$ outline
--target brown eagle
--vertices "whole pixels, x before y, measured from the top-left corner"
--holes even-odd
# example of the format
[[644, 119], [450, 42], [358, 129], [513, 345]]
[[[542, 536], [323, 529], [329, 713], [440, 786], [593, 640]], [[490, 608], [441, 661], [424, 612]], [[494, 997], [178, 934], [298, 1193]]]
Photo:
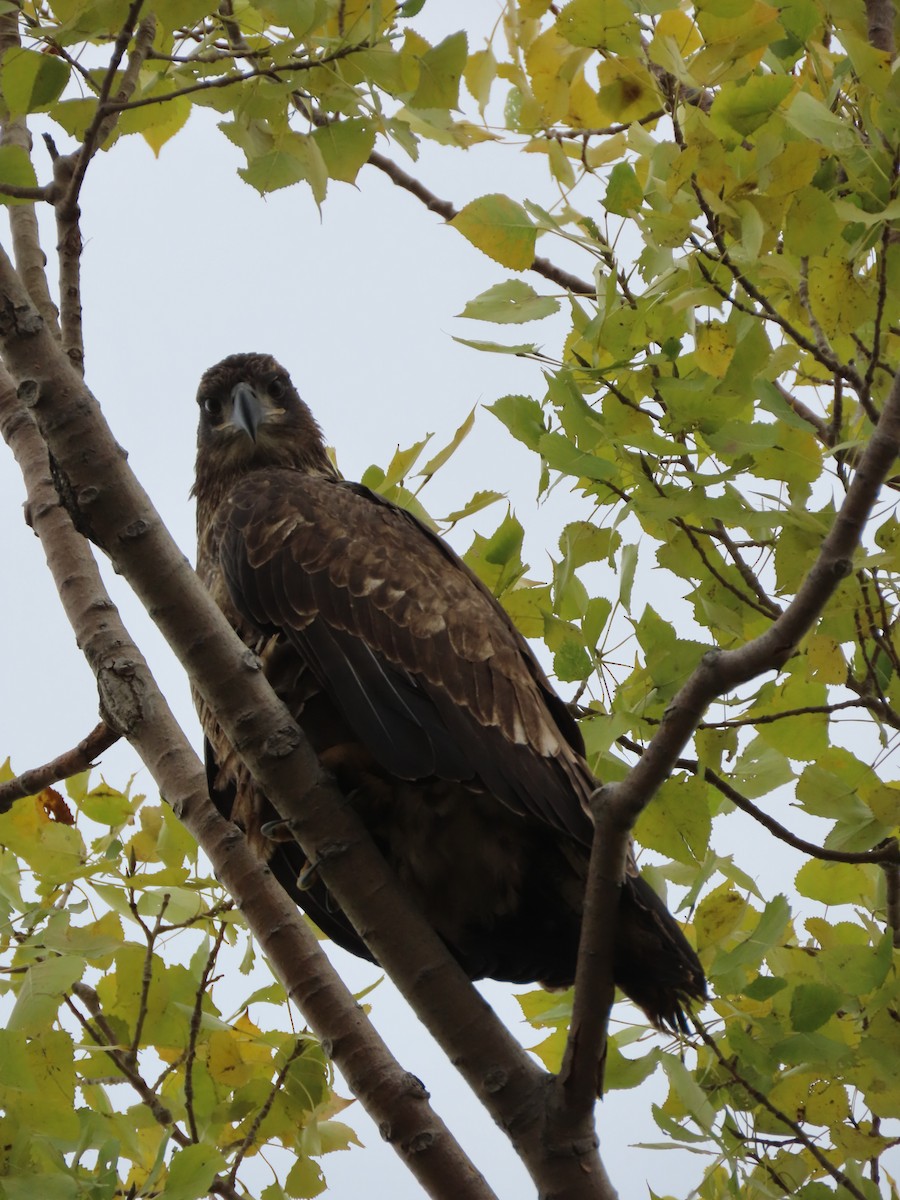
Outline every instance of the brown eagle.
[[[341, 480], [328, 459], [319, 427], [283, 368], [268, 354], [236, 354], [205, 372], [198, 390], [200, 416], [195, 485], [199, 575], [243, 641], [259, 655], [274, 689], [300, 724], [322, 764], [356, 808], [380, 849], [417, 904], [470, 976], [565, 987], [573, 982], [592, 830], [587, 802], [597, 783], [588, 766], [578, 726], [502, 607], [449, 547], [411, 515], [359, 485]], [[619, 903], [615, 982], [658, 1026], [685, 1027], [684, 1003], [705, 997], [703, 969], [677, 924], [631, 860]], [[210, 793], [220, 810], [239, 825], [288, 891], [329, 937], [356, 955], [370, 958], [365, 946], [294, 842], [266, 836], [275, 814], [204, 704], [197, 701], [206, 737]]]

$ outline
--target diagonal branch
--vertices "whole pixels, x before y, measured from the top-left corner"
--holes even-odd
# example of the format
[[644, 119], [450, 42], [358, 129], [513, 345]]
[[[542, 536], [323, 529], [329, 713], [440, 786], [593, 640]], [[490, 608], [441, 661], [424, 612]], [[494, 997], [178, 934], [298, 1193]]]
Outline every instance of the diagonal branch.
[[[107, 550], [167, 639], [279, 815], [292, 822], [308, 859], [318, 863], [323, 881], [412, 1006], [511, 1141], [539, 1186], [548, 1194], [564, 1193], [573, 1200], [614, 1196], [597, 1154], [590, 1111], [581, 1115], [579, 1145], [545, 1136], [545, 1074], [525, 1053], [475, 989], [392, 876], [355, 814], [321, 772], [311, 747], [261, 673], [258, 660], [241, 643], [172, 540], [126, 462], [94, 400], [33, 311], [5, 255], [0, 252], [0, 341], [8, 366], [19, 382], [19, 397], [32, 409], [53, 457], [57, 479], [81, 529]], [[116, 676], [114, 682], [126, 692], [121, 720], [129, 739], [137, 743], [134, 730], [144, 725], [144, 711], [129, 682]], [[152, 771], [159, 759], [144, 746], [141, 751]], [[253, 901], [241, 888], [242, 906]]]
[[677, 764], [680, 755], [713, 699], [767, 671], [780, 669], [812, 626], [842, 580], [852, 571], [853, 557], [878, 495], [900, 451], [900, 376], [898, 372], [873, 435], [857, 464], [856, 473], [817, 558], [792, 601], [764, 632], [737, 650], [709, 650], [669, 706], [658, 729], [635, 766], [622, 781], [599, 790], [594, 805], [595, 832], [584, 924], [600, 941], [583, 965], [580, 961], [564, 1069], [557, 1084], [555, 1114], [563, 1113], [570, 1104], [587, 1105], [591, 1075], [605, 1055], [613, 973], [614, 921], [608, 918], [617, 908], [609, 902], [615, 880], [622, 881], [629, 834], [639, 816]]
[[16, 800], [29, 795], [36, 795], [45, 788], [89, 769], [97, 758], [119, 740], [120, 734], [101, 721], [89, 734], [76, 745], [42, 766], [30, 769], [17, 777], [0, 784], [0, 814], [7, 812]]
[[[0, 431], [13, 450], [26, 481], [34, 525], [76, 637], [98, 679], [98, 686], [111, 722], [122, 728], [148, 767], [161, 792], [203, 848], [220, 879], [239, 904], [254, 935], [286, 989], [343, 1074], [350, 1086], [430, 1196], [492, 1200], [493, 1194], [429, 1105], [423, 1086], [398, 1065], [324, 955], [308, 925], [266, 868], [255, 859], [238, 831], [217, 814], [208, 800], [204, 770], [170, 711], [138, 649], [130, 639], [107, 592], [86, 542], [75, 530], [55, 491], [44, 444], [30, 416], [21, 410], [8, 378], [0, 371]], [[77, 376], [70, 374], [74, 391], [80, 386]]]

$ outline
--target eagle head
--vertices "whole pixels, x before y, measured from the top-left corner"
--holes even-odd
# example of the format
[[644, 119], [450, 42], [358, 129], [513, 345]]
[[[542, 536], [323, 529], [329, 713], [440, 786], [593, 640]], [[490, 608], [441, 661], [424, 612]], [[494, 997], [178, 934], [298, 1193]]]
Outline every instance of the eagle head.
[[195, 493], [201, 480], [214, 478], [221, 483], [261, 467], [279, 467], [333, 474], [334, 470], [327, 456], [320, 428], [306, 404], [300, 398], [287, 371], [270, 355], [257, 353], [232, 354], [206, 371], [201, 379], [197, 395], [200, 412]]

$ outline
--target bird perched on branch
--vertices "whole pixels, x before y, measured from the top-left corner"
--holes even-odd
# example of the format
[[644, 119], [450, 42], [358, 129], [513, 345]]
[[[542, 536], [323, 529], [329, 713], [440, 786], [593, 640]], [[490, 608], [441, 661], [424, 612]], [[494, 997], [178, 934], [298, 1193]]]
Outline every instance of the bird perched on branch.
[[[421, 910], [470, 976], [566, 987], [573, 982], [592, 832], [588, 798], [598, 785], [587, 764], [578, 727], [504, 610], [450, 548], [415, 518], [359, 485], [340, 479], [327, 456], [319, 427], [283, 368], [267, 354], [234, 354], [204, 373], [198, 392], [200, 415], [196, 477], [199, 575], [243, 641], [259, 654], [272, 685], [305, 732], [320, 762], [358, 811], [374, 840]], [[658, 1026], [685, 1027], [684, 1005], [706, 996], [702, 968], [679, 927], [630, 859], [619, 906], [615, 961], [615, 982]], [[286, 888], [329, 937], [358, 956], [372, 957], [295, 843], [265, 836], [275, 814], [208, 710], [200, 701], [212, 798], [240, 826]]]

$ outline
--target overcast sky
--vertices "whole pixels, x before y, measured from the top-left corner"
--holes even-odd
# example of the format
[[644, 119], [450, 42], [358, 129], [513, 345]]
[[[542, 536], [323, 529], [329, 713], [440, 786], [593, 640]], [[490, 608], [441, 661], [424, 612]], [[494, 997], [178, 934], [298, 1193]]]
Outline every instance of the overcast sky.
[[[229, 352], [270, 351], [286, 366], [319, 420], [346, 476], [356, 478], [373, 462], [386, 465], [394, 450], [434, 431], [434, 447], [444, 444], [472, 407], [511, 392], [543, 395], [541, 372], [535, 363], [477, 352], [454, 342], [452, 336], [504, 338], [504, 330], [455, 319], [466, 302], [507, 274], [373, 168], [363, 169], [358, 188], [333, 183], [321, 216], [303, 184], [262, 199], [234, 174], [243, 157], [214, 127], [214, 115], [200, 109], [156, 161], [140, 137], [129, 137], [94, 160], [82, 198], [87, 379], [136, 471], [181, 547], [194, 560], [194, 512], [188, 499], [194, 452], [197, 380], [204, 369]], [[0, 454], [1, 551], [4, 568], [4, 676], [1, 757], [10, 752], [16, 770], [36, 765], [77, 742], [98, 719], [94, 678], [72, 642], [36, 541], [16, 514], [23, 488], [12, 457]], [[546, 579], [553, 532], [585, 510], [562, 488], [540, 510], [534, 506], [539, 464], [483, 411], [468, 442], [421, 498], [436, 517], [461, 505], [478, 488], [507, 491], [527, 530], [526, 554], [534, 576]], [[505, 1143], [385, 984], [373, 998], [376, 1021], [403, 1063], [426, 1082], [439, 1109], [503, 1197], [526, 1196], [533, 1189]], [[484, 145], [467, 152], [426, 146], [417, 165], [386, 148], [429, 187], [458, 206], [481, 194], [500, 191], [548, 205], [556, 198], [542, 159]], [[604, 1157], [624, 1197], [645, 1195], [645, 1179], [659, 1193], [679, 1191], [700, 1172], [696, 1160], [628, 1148], [637, 1140], [658, 1140], [645, 1090], [611, 1096], [601, 1110]], [[377, 1194], [412, 1200], [420, 1189], [361, 1116], [357, 1122], [369, 1149], [323, 1160], [334, 1200]], [[120, 581], [105, 571], [109, 585], [182, 724], [199, 747], [199, 733], [183, 673]], [[433, 39], [496, 14], [495, 4], [428, 5], [415, 25]], [[126, 746], [104, 757], [103, 772], [118, 786], [137, 769], [139, 789], [153, 784]], [[453, 535], [458, 549], [465, 549], [475, 528], [488, 534], [503, 516], [498, 504]], [[561, 326], [545, 323], [524, 330], [558, 354]], [[494, 985], [485, 990], [511, 1021], [517, 1012], [507, 989]], [[373, 978], [372, 968], [353, 962], [350, 982], [356, 989]], [[582, 196], [582, 207], [600, 206], [600, 187]], [[38, 149], [38, 175], [46, 179], [49, 166]], [[45, 223], [45, 244], [52, 251], [54, 231]], [[35, 671], [35, 637], [39, 638], [41, 670]], [[514, 326], [508, 340], [520, 341], [523, 329]], [[660, 1099], [665, 1088], [657, 1081], [650, 1093]], [[532, 277], [539, 292], [553, 290]], [[549, 243], [540, 252], [559, 257]]]

